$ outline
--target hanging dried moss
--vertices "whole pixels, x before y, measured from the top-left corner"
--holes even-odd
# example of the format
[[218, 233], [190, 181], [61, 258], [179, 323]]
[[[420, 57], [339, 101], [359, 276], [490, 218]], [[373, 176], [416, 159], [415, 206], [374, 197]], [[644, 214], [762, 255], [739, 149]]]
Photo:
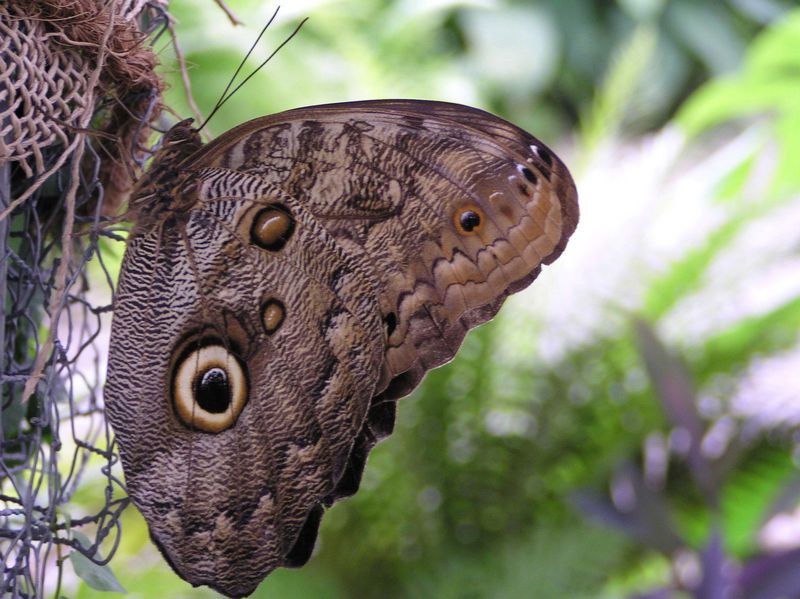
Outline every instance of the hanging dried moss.
[[[47, 153], [68, 146], [73, 132], [88, 129], [92, 131], [92, 144], [103, 157], [99, 178], [105, 191], [104, 213], [112, 213], [132, 186], [131, 173], [135, 164], [142, 161], [150, 122], [160, 114], [163, 85], [154, 71], [158, 59], [146, 40], [148, 23], [164, 15], [166, 1], [122, 0], [112, 2], [96, 0], [31, 0], [0, 5], [0, 162], [16, 162], [28, 178], [46, 172]], [[100, 66], [99, 75], [92, 86], [93, 73]]]

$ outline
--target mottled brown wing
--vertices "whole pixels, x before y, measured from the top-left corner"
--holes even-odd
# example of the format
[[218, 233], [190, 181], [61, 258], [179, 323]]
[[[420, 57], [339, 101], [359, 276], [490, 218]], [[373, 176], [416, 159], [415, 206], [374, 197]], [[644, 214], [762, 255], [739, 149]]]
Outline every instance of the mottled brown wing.
[[[302, 200], [340, 243], [355, 247], [378, 282], [382, 316], [391, 332], [377, 392], [392, 386], [392, 395], [403, 396], [417, 385], [424, 372], [452, 358], [467, 330], [493, 317], [504, 297], [528, 284], [538, 274], [540, 266], [557, 258], [578, 221], [576, 188], [566, 167], [544, 144], [522, 130], [484, 111], [442, 102], [386, 100], [311, 107], [253, 120], [225, 134], [196, 155], [191, 168], [204, 166], [254, 174]], [[468, 233], [458, 226], [459, 210], [478, 208], [482, 214], [481, 226]]]
[[[306, 521], [314, 534], [322, 500], [328, 496], [342, 474], [355, 437], [359, 434], [383, 355], [383, 329], [376, 310], [374, 284], [299, 202], [257, 181], [247, 189], [255, 196], [243, 201], [234, 183], [205, 174], [195, 180], [201, 190], [188, 210], [171, 214], [151, 230], [137, 229], [130, 239], [117, 291], [105, 395], [108, 414], [119, 443], [129, 493], [148, 522], [152, 536], [177, 572], [194, 585], [206, 584], [230, 596], [246, 596], [273, 568], [305, 561], [311, 545], [294, 546]], [[258, 215], [278, 203], [293, 215], [295, 230], [281, 251], [257, 250], [250, 245], [251, 233]], [[219, 182], [239, 197], [204, 195]], [[227, 389], [210, 376], [215, 369], [226, 375]]]
[[566, 168], [540, 141], [492, 115], [462, 106], [422, 101], [379, 101], [305, 108], [251, 121], [192, 153], [186, 124], [168, 134], [165, 152], [138, 187], [139, 221], [129, 241], [115, 301], [106, 395], [108, 416], [116, 432], [130, 494], [148, 522], [153, 537], [177, 572], [194, 585], [205, 584], [233, 597], [248, 594], [275, 567], [302, 564], [310, 555], [323, 506], [356, 491], [367, 452], [393, 426], [394, 402], [416, 386], [426, 370], [452, 359], [467, 330], [493, 317], [506, 296], [527, 284], [562, 251], [578, 220], [576, 191]]
[[[333, 496], [348, 496], [357, 490], [366, 455], [373, 445], [393, 430], [395, 401], [415, 388], [427, 370], [451, 360], [468, 330], [492, 318], [508, 295], [525, 287], [538, 275], [541, 266], [558, 258], [578, 222], [577, 192], [567, 167], [545, 144], [521, 129], [485, 111], [445, 102], [384, 100], [302, 108], [245, 123], [210, 144], [198, 157], [196, 162], [257, 173], [313, 205], [315, 213], [325, 218], [328, 228], [343, 244], [352, 242], [367, 255], [382, 290], [381, 313], [389, 334], [386, 357], [366, 424], [355, 445], [347, 470]], [[458, 228], [454, 218], [458, 209], [478, 205], [486, 216], [484, 229], [471, 236]], [[397, 218], [379, 219], [380, 212], [395, 214]]]

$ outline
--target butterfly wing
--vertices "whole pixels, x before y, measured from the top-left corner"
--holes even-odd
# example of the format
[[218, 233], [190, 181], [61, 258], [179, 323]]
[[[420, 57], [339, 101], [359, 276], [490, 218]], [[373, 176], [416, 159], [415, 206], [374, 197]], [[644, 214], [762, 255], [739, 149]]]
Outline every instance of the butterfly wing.
[[[528, 285], [538, 274], [541, 266], [558, 258], [578, 222], [577, 192], [568, 169], [545, 144], [518, 127], [481, 110], [444, 102], [385, 100], [303, 108], [245, 123], [207, 146], [197, 162], [259, 174], [307, 202], [341, 243], [353, 243], [368, 257], [381, 288], [381, 313], [387, 328], [386, 356], [367, 421], [352, 453], [351, 462], [334, 495], [339, 498], [356, 492], [368, 450], [393, 429], [395, 400], [412, 391], [426, 371], [452, 358], [468, 330], [492, 318], [508, 295]], [[467, 233], [454, 221], [459, 209], [480, 208], [484, 227]]]
[[[467, 330], [493, 317], [505, 297], [532, 282], [542, 266], [559, 256], [578, 221], [577, 193], [568, 169], [543, 143], [510, 123], [478, 109], [440, 102], [387, 100], [309, 107], [251, 121], [225, 134], [200, 152], [194, 164], [254, 174], [302, 200], [340, 243], [353, 246], [364, 255], [366, 267], [379, 282], [381, 313], [390, 332], [378, 392], [391, 386], [394, 397], [406, 394], [417, 385], [424, 372], [451, 359]], [[467, 231], [456, 221], [473, 208], [479, 214], [480, 224]]]
[[[302, 564], [310, 555], [323, 506], [355, 491], [369, 449], [392, 429], [395, 400], [414, 388], [427, 370], [452, 359], [467, 330], [493, 317], [507, 295], [525, 286], [561, 252], [578, 219], [576, 191], [566, 167], [539, 141], [495, 116], [462, 106], [422, 101], [379, 101], [305, 108], [251, 121], [230, 131], [182, 162], [175, 182], [149, 199], [129, 242], [116, 297], [106, 393], [108, 416], [117, 433], [129, 492], [148, 521], [152, 536], [179, 574], [195, 585], [204, 583], [232, 597], [248, 594], [274, 567]], [[165, 164], [152, 167], [164, 181]]]

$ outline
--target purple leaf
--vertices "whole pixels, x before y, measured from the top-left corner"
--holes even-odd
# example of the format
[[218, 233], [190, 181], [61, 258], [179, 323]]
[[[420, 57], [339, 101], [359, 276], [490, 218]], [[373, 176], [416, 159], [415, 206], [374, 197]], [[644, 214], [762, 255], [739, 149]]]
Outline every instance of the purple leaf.
[[656, 395], [664, 408], [667, 415], [677, 429], [688, 437], [688, 461], [695, 483], [703, 493], [709, 505], [715, 508], [718, 504], [718, 481], [710, 465], [701, 452], [701, 443], [706, 429], [697, 410], [695, 394], [690, 376], [683, 364], [667, 350], [650, 325], [643, 320], [635, 319], [634, 324], [639, 350], [652, 383]]
[[674, 599], [675, 596], [673, 590], [665, 588], [663, 589], [658, 589], [642, 594], [631, 595], [630, 599]]
[[798, 499], [800, 496], [800, 477], [794, 475], [784, 487], [779, 496], [774, 502], [764, 517], [764, 523], [773, 517], [783, 512], [791, 512], [797, 507]]
[[740, 595], [741, 599], [788, 599], [800, 597], [800, 548], [771, 555], [760, 556], [749, 561], [744, 565], [738, 579]]
[[701, 553], [702, 575], [702, 580], [695, 593], [696, 599], [725, 599], [732, 596], [731, 592], [735, 582], [733, 578], [735, 573], [734, 569], [725, 556], [721, 534], [717, 525], [715, 525], [708, 543]]
[[612, 483], [612, 500], [599, 494], [586, 491], [573, 495], [573, 503], [591, 519], [616, 528], [623, 531], [640, 542], [669, 556], [676, 550], [685, 546], [684, 540], [675, 532], [675, 526], [662, 496], [650, 490], [644, 482], [639, 471], [631, 465], [627, 465], [616, 474]]

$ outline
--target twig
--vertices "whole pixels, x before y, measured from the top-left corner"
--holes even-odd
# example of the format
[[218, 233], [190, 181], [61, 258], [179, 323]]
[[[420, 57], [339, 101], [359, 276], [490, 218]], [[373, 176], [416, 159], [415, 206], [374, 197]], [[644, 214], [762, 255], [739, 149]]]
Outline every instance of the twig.
[[185, 58], [178, 42], [172, 21], [167, 26], [173, 42], [173, 45], [180, 68], [182, 82], [185, 91], [187, 102], [191, 110], [198, 122], [202, 122], [204, 119], [199, 109], [196, 104], [192, 93], [191, 84], [186, 65]]
[[235, 26], [244, 24], [226, 4], [224, 0], [214, 0], [219, 7], [228, 17], [231, 23]]

